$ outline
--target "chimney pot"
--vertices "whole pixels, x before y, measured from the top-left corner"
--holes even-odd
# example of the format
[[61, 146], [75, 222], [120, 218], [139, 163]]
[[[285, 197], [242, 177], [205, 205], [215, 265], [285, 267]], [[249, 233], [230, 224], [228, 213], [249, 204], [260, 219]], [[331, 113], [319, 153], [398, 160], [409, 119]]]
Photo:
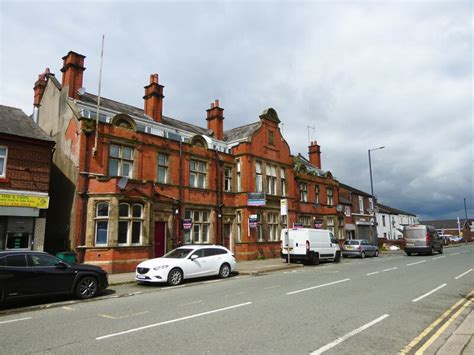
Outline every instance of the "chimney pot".
[[211, 103], [210, 106], [211, 109], [215, 108], [214, 107], [214, 103]]
[[215, 99], [215, 107], [219, 107], [219, 100], [217, 99]]

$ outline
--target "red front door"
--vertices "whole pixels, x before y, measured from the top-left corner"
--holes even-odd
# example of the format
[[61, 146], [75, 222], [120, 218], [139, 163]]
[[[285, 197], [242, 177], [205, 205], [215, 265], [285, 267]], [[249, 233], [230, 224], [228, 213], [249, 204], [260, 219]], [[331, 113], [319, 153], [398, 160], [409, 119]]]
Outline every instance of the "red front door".
[[154, 257], [160, 257], [164, 255], [166, 250], [166, 243], [165, 245], [166, 237], [166, 222], [155, 222], [154, 248]]
[[231, 231], [231, 224], [224, 224], [224, 246], [229, 249], [230, 249], [230, 245]]

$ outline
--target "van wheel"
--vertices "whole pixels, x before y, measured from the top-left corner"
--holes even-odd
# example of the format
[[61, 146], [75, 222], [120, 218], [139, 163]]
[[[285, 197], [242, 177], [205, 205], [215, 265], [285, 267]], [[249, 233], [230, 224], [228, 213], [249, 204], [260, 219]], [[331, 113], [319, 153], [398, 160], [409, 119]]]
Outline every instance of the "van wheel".
[[433, 255], [434, 254], [433, 247], [430, 247], [430, 249], [428, 253], [429, 255]]
[[312, 257], [312, 261], [311, 259], [313, 265], [318, 265], [320, 260], [319, 259], [319, 255], [318, 253], [314, 253]]
[[341, 256], [340, 252], [338, 251], [337, 250], [334, 261], [336, 262], [340, 262]]
[[379, 252], [380, 251], [376, 250], [374, 256], [377, 257], [379, 256]]
[[443, 246], [441, 246], [439, 250], [439, 254], [443, 254]]
[[365, 253], [363, 250], [360, 255], [361, 258], [365, 258]]
[[411, 256], [412, 253], [410, 252], [406, 252], [407, 256]]

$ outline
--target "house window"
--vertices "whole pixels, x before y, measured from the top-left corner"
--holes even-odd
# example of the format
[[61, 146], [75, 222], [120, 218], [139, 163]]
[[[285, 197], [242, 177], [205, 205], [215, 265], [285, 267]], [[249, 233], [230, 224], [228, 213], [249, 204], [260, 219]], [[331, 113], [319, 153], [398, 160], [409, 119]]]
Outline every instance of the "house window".
[[332, 217], [328, 217], [326, 221], [327, 223], [326, 222], [327, 226], [327, 229], [333, 233], [334, 235], [334, 219]]
[[105, 202], [101, 202], [96, 205], [95, 222], [95, 245], [107, 245], [108, 241], [108, 234], [109, 212], [109, 204]]
[[206, 186], [206, 163], [200, 161], [190, 160], [190, 185], [191, 187], [200, 188], [204, 189]]
[[370, 198], [368, 199], [369, 203], [369, 209], [372, 210], [373, 210], [373, 202], [372, 198]]
[[7, 147], [1, 146], [0, 147], [0, 177], [6, 177], [6, 172], [7, 154]]
[[364, 212], [363, 197], [361, 196], [358, 197], [359, 205], [359, 210], [362, 215]]
[[307, 202], [308, 198], [307, 193], [307, 184], [303, 182], [302, 181], [299, 185], [300, 195], [300, 201], [305, 202]]
[[239, 244], [242, 240], [242, 215], [241, 211], [237, 211], [236, 213], [237, 219], [236, 217], [237, 223], [237, 229], [236, 242], [239, 242]]
[[192, 219], [192, 230], [185, 230], [185, 243], [188, 244], [194, 243], [195, 244], [205, 244], [209, 242], [209, 212], [205, 210], [195, 210], [193, 211], [189, 210], [185, 210], [185, 219]]
[[168, 167], [169, 159], [167, 155], [159, 153], [158, 156], [158, 164], [157, 181], [158, 183], [162, 183], [164, 184], [168, 183]]
[[275, 136], [273, 131], [269, 130], [268, 133], [268, 144], [271, 145], [275, 145]]
[[237, 192], [241, 192], [242, 191], [241, 180], [241, 163], [240, 159], [237, 159], [236, 169], [237, 185]]
[[256, 181], [255, 179], [256, 187], [256, 192], [262, 192], [263, 190], [262, 168], [262, 164], [260, 161], [256, 161], [255, 165], [256, 167]]
[[118, 237], [118, 245], [125, 245], [140, 244], [141, 242], [143, 219], [143, 206], [139, 204], [135, 204], [131, 205], [126, 203], [121, 203], [119, 206], [119, 214]]
[[306, 215], [301, 215], [298, 217], [298, 221], [303, 227], [307, 228], [310, 228], [311, 226], [311, 217]]
[[382, 222], [384, 228], [386, 226], [385, 215], [382, 215]]
[[346, 206], [345, 209], [345, 214], [348, 218], [351, 214], [351, 210], [349, 206]]
[[264, 240], [263, 241], [262, 224], [262, 218], [261, 214], [257, 214], [257, 225], [256, 229], [257, 241], [259, 242], [263, 242]]
[[267, 223], [269, 234], [269, 241], [278, 241], [278, 213], [268, 213], [267, 216]]
[[319, 185], [315, 185], [315, 204], [320, 204], [320, 187]]
[[224, 191], [228, 192], [232, 191], [232, 169], [229, 167], [225, 167], [224, 170]]
[[285, 170], [284, 168], [280, 168], [280, 181], [281, 187], [280, 192], [281, 190], [281, 196], [286, 196], [286, 177]]
[[276, 178], [277, 180], [276, 173], [276, 166], [270, 164], [266, 164], [266, 191], [268, 194], [275, 195], [276, 193]]
[[112, 144], [111, 143], [109, 151], [109, 176], [120, 176], [132, 178], [133, 162], [133, 148]]
[[331, 188], [327, 188], [327, 205], [329, 206], [333, 206], [333, 189]]

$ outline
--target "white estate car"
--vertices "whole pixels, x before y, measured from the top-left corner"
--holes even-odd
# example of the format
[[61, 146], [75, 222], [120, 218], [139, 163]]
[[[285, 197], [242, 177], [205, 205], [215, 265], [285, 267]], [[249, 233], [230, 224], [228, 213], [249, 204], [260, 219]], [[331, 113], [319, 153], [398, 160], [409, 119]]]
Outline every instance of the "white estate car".
[[155, 283], [167, 282], [171, 286], [179, 285], [184, 279], [216, 275], [222, 278], [228, 277], [230, 273], [236, 271], [236, 261], [233, 254], [226, 247], [215, 245], [187, 245], [173, 250], [161, 257], [144, 261], [137, 266], [136, 271], [135, 280], [140, 282]]

